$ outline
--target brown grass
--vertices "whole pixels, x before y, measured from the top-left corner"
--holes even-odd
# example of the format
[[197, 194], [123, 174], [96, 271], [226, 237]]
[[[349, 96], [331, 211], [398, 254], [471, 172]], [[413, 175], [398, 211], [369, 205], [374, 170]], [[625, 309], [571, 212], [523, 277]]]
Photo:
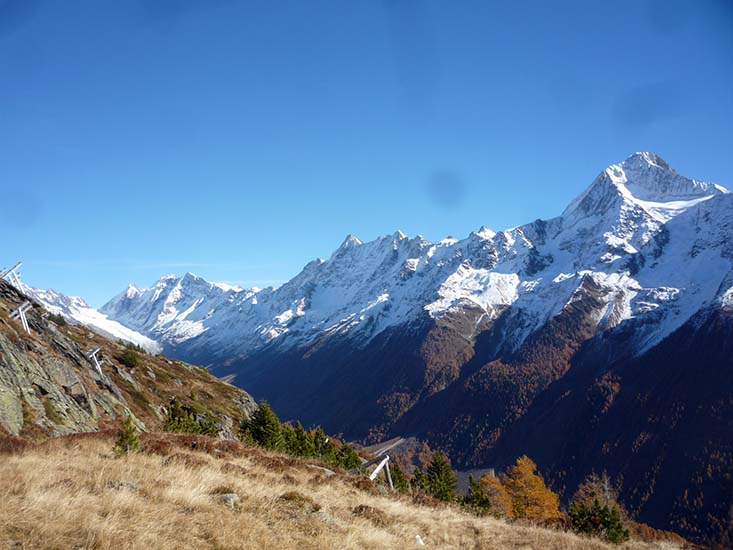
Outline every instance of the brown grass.
[[[319, 475], [303, 461], [287, 459], [256, 449], [232, 446], [226, 449], [226, 459], [217, 459], [217, 442], [203, 443], [189, 439], [152, 435], [147, 438], [148, 449], [167, 452], [137, 454], [115, 459], [110, 435], [98, 434], [92, 437], [63, 438], [0, 455], [0, 547], [36, 548], [155, 549], [201, 548], [236, 549], [361, 549], [416, 548], [415, 536], [419, 534], [428, 547], [448, 549], [599, 550], [616, 548], [640, 550], [677, 548], [667, 543], [652, 544], [634, 543], [616, 547], [561, 532], [470, 516], [451, 506], [430, 507], [414, 503], [409, 499], [360, 489], [358, 483], [348, 483], [343, 473], [314, 482]], [[241, 509], [235, 512], [222, 504], [219, 494], [232, 492], [241, 498]]]

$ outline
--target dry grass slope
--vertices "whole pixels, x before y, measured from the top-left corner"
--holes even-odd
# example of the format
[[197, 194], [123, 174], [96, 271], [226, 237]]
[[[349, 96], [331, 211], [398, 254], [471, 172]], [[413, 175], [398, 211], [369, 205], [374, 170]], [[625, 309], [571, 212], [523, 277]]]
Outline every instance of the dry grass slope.
[[[93, 548], [102, 549], [145, 548], [167, 549], [188, 548], [357, 549], [418, 548], [414, 538], [418, 533], [431, 548], [596, 550], [616, 548], [643, 550], [676, 548], [672, 545], [635, 543], [615, 547], [570, 534], [466, 515], [457, 508], [421, 506], [404, 497], [382, 494], [363, 478], [339, 474], [329, 477], [311, 463], [227, 442], [197, 437], [166, 434], [149, 434], [143, 437], [143, 453], [123, 458], [113, 457], [111, 434], [93, 434], [60, 438], [0, 456], [0, 546], [18, 548]], [[241, 505], [228, 508], [222, 500], [225, 493], [237, 493]]]

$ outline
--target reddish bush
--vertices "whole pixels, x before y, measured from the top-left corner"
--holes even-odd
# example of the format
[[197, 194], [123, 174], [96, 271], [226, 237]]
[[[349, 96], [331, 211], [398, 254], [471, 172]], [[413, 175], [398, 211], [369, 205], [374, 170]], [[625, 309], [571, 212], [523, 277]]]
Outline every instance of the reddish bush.
[[9, 455], [22, 453], [30, 445], [26, 440], [13, 436], [8, 435], [0, 437], [0, 455]]
[[368, 505], [358, 505], [352, 509], [352, 513], [356, 516], [367, 519], [377, 527], [385, 527], [392, 523], [386, 513], [379, 509]]
[[176, 453], [166, 457], [163, 461], [163, 465], [166, 466], [173, 464], [183, 465], [188, 467], [197, 468], [207, 465], [208, 463], [205, 459], [186, 453]]
[[249, 472], [247, 469], [241, 466], [228, 462], [221, 467], [221, 472], [228, 474], [245, 475]]
[[424, 506], [434, 508], [439, 508], [445, 506], [445, 503], [431, 496], [421, 492], [417, 492], [413, 494], [412, 499], [413, 503], [420, 506]]

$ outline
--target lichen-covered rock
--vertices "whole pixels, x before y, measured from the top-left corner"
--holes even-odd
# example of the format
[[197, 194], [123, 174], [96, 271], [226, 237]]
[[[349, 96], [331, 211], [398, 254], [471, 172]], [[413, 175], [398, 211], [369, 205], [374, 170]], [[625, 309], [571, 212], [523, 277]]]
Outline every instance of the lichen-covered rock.
[[108, 487], [112, 489], [117, 490], [139, 491], [140, 487], [138, 483], [130, 481], [124, 480], [109, 480]]
[[241, 411], [244, 416], [248, 417], [252, 415], [258, 407], [257, 403], [251, 395], [245, 392], [240, 392], [242, 393], [237, 394], [234, 400], [237, 406]]
[[217, 500], [227, 507], [234, 511], [240, 510], [241, 506], [241, 501], [239, 495], [235, 493], [224, 493], [226, 494], [217, 495]]
[[[97, 372], [83, 364], [83, 355], [68, 342], [58, 345], [63, 336], [54, 335], [51, 342], [42, 342], [43, 334], [36, 331], [29, 336], [11, 321], [6, 321], [3, 317], [0, 321], [0, 426], [13, 435], [19, 435], [28, 423], [35, 424], [51, 435], [97, 430], [100, 411], [114, 416], [116, 407], [126, 405], [114, 392], [99, 387], [96, 383], [100, 378]], [[34, 311], [28, 314], [29, 320], [34, 319], [36, 330], [42, 327], [42, 320], [33, 318], [41, 316]], [[59, 347], [64, 353], [58, 355], [54, 353], [54, 347]]]
[[[19, 322], [10, 318], [10, 314], [29, 298], [4, 281], [0, 281], [0, 434], [32, 438], [98, 430], [101, 423], [129, 416], [139, 430], [160, 429], [165, 416], [165, 408], [173, 396], [185, 404], [189, 403], [216, 420], [222, 438], [235, 438], [241, 421], [249, 416], [258, 406], [248, 394], [215, 378], [207, 370], [143, 353], [141, 369], [128, 369], [117, 359], [125, 351], [124, 344], [111, 341], [80, 326], [71, 324], [60, 327], [43, 315], [43, 308], [36, 303], [26, 315], [32, 332], [27, 335]], [[89, 348], [100, 348], [101, 374], [87, 355]]]

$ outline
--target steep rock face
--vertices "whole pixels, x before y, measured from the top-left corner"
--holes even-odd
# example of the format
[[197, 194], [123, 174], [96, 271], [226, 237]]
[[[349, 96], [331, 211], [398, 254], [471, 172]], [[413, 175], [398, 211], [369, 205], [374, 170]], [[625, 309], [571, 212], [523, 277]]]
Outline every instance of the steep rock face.
[[[239, 422], [257, 407], [248, 394], [215, 378], [202, 369], [156, 356], [140, 353], [141, 363], [137, 368], [126, 368], [118, 359], [125, 347], [76, 325], [58, 325], [44, 317], [44, 308], [35, 301], [27, 316], [32, 334], [25, 333], [18, 321], [10, 318], [10, 314], [29, 298], [13, 287], [0, 280], [0, 433], [31, 438], [97, 430], [100, 426], [121, 416], [132, 415], [140, 429], [159, 429], [165, 408], [174, 397], [200, 410], [210, 412], [219, 423], [222, 435], [231, 436]], [[101, 374], [86, 355], [89, 348], [101, 348], [99, 356], [103, 361]]]
[[[32, 335], [27, 335], [17, 323], [9, 319], [9, 314], [25, 300], [24, 296], [8, 285], [0, 283], [0, 295], [2, 299], [0, 341], [0, 356], [2, 363], [0, 370], [0, 425], [9, 434], [18, 435], [32, 425], [54, 435], [75, 432], [96, 430], [99, 419], [105, 416], [113, 417], [129, 410], [126, 401], [109, 379], [99, 375], [84, 355], [77, 343], [64, 336], [54, 324], [46, 321], [35, 311], [29, 313], [28, 317]], [[39, 337], [42, 331], [46, 338]]]

